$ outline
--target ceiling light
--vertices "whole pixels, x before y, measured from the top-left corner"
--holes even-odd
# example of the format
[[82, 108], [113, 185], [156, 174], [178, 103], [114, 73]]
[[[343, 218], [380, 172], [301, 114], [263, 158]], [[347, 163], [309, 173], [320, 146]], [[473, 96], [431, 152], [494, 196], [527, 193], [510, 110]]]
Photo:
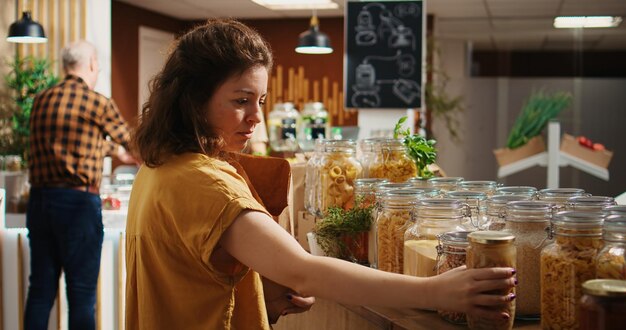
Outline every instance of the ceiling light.
[[269, 9], [274, 10], [288, 10], [311, 9], [334, 9], [338, 8], [338, 4], [330, 0], [251, 0], [254, 2]]
[[23, 43], [43, 43], [47, 41], [43, 28], [40, 24], [32, 20], [31, 13], [28, 11], [24, 11], [22, 18], [18, 20], [10, 25], [7, 40], [8, 42]]
[[603, 16], [559, 16], [554, 19], [554, 28], [599, 28], [618, 27], [622, 20], [622, 17]]
[[310, 28], [304, 32], [299, 35], [299, 40], [298, 45], [294, 50], [298, 53], [307, 54], [329, 54], [333, 52], [329, 37], [324, 33], [319, 30], [319, 22], [317, 17], [314, 12], [310, 22]]

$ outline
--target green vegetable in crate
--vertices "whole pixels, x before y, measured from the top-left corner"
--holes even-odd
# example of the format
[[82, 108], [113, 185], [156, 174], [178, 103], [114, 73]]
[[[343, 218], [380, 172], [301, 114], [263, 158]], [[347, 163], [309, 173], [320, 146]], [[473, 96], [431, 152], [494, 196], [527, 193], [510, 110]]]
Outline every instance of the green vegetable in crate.
[[433, 177], [433, 173], [428, 169], [428, 165], [434, 163], [436, 159], [437, 153], [434, 147], [436, 141], [432, 139], [428, 140], [424, 137], [418, 134], [411, 134], [409, 128], [403, 129], [402, 124], [407, 120], [407, 116], [400, 118], [394, 129], [394, 138], [404, 137], [403, 139], [403, 143], [407, 148], [407, 154], [415, 163], [418, 169], [417, 177], [428, 178]]
[[510, 149], [515, 149], [527, 143], [532, 138], [540, 134], [551, 119], [555, 118], [566, 108], [570, 106], [572, 98], [571, 94], [567, 92], [558, 92], [551, 94], [541, 91], [532, 93], [526, 104], [523, 107], [512, 128], [508, 138], [507, 147]]

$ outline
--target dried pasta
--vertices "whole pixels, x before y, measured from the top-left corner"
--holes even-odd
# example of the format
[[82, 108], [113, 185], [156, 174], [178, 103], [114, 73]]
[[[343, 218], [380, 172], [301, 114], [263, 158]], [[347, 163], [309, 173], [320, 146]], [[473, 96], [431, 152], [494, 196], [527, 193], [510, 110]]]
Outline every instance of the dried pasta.
[[368, 169], [369, 176], [373, 178], [385, 178], [393, 182], [404, 182], [412, 177], [416, 177], [417, 173], [417, 168], [414, 162], [407, 157], [404, 152], [398, 151], [385, 152], [383, 156], [379, 161], [374, 161]]
[[384, 210], [378, 215], [377, 226], [377, 243], [378, 267], [380, 270], [402, 274], [403, 268], [404, 233], [406, 229], [406, 225], [411, 217], [409, 210]]
[[611, 247], [611, 249], [604, 250], [597, 256], [596, 273], [596, 277], [602, 279], [609, 279], [626, 280], [626, 263], [624, 255], [625, 252], [623, 247]]
[[339, 207], [346, 208], [351, 204], [354, 199], [354, 182], [361, 173], [362, 169], [361, 165], [354, 159], [343, 153], [338, 152], [327, 155], [324, 159], [319, 169], [320, 187], [319, 209], [324, 212], [330, 207]]

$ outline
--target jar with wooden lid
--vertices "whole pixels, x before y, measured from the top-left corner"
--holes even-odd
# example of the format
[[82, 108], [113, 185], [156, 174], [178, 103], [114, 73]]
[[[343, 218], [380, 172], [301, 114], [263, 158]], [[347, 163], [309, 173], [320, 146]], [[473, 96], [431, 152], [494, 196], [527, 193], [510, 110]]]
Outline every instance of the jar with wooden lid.
[[576, 196], [568, 199], [565, 204], [565, 210], [588, 211], [602, 211], [605, 207], [617, 205], [616, 201], [613, 197], [603, 196]]
[[487, 196], [491, 196], [495, 194], [498, 184], [496, 181], [462, 181], [457, 188], [457, 190], [461, 191], [484, 192]]
[[605, 220], [603, 224], [603, 235], [604, 247], [600, 251], [596, 259], [596, 278], [605, 279], [611, 279], [626, 280], [626, 215], [609, 215]]
[[506, 204], [504, 211], [506, 222], [504, 230], [516, 236], [515, 244], [517, 253], [516, 260], [517, 260], [516, 275], [519, 283], [516, 288], [517, 293], [516, 302], [516, 315], [528, 318], [538, 317], [541, 311], [540, 304], [540, 256], [542, 249], [550, 243], [547, 233], [549, 229], [553, 208], [551, 203], [540, 201], [513, 201]]
[[533, 199], [536, 197], [537, 191], [536, 187], [528, 186], [502, 186], [496, 188], [496, 192], [495, 195], [522, 195], [527, 196]]
[[320, 191], [319, 209], [323, 215], [329, 207], [340, 207], [346, 209], [352, 206], [354, 202], [354, 190], [355, 180], [361, 177], [362, 167], [355, 155], [356, 149], [356, 142], [349, 140], [338, 140], [326, 145], [320, 162], [318, 178]]
[[[469, 269], [475, 268], [506, 267], [516, 268], [516, 249], [514, 244], [515, 236], [509, 233], [501, 231], [477, 231], [468, 234], [469, 246], [467, 250], [466, 263]], [[507, 319], [487, 319], [476, 316], [467, 315], [467, 321], [470, 329], [483, 329], [487, 330], [512, 329], [515, 313], [515, 300], [513, 300], [503, 305], [501, 311], [506, 313], [511, 317]], [[515, 288], [506, 288], [508, 289], [495, 290], [490, 293], [504, 296], [509, 295], [511, 296], [515, 294]]]
[[524, 195], [494, 195], [496, 196], [489, 197], [486, 202], [486, 211], [487, 221], [489, 224], [488, 230], [500, 230], [504, 229], [505, 225], [505, 217], [503, 213], [508, 202], [530, 200], [531, 197]]
[[581, 287], [585, 281], [595, 278], [596, 268], [596, 257], [602, 246], [602, 226], [605, 215], [599, 212], [562, 211], [553, 216], [551, 223], [551, 232], [554, 237], [554, 242], [544, 248], [540, 253], [541, 317], [541, 324], [543, 329], [571, 329], [577, 327], [578, 319], [577, 306], [582, 294]]
[[454, 199], [466, 204], [469, 205], [471, 212], [469, 217], [465, 218], [463, 224], [466, 229], [470, 231], [475, 230], [482, 230], [487, 229], [489, 225], [487, 221], [486, 212], [486, 204], [487, 196], [484, 192], [462, 191], [449, 191], [444, 195], [448, 198]]
[[583, 295], [580, 301], [579, 316], [580, 314], [578, 325], [580, 330], [596, 330], [600, 329], [607, 330], [623, 330], [626, 324], [626, 281], [622, 280], [601, 279], [587, 280], [582, 285], [582, 289]]
[[[467, 235], [471, 232], [467, 231], [455, 231], [442, 234], [438, 237], [439, 243], [437, 247], [437, 274], [441, 274], [458, 267], [462, 266], [466, 264], [466, 252], [469, 245]], [[437, 310], [438, 314], [446, 321], [457, 324], [462, 324], [466, 323], [466, 317], [464, 313], [458, 312], [451, 312], [443, 310]]]
[[459, 184], [465, 179], [462, 177], [436, 177], [428, 179], [428, 186], [439, 189], [443, 192], [453, 191], [458, 189]]
[[363, 164], [367, 167], [368, 178], [383, 178], [393, 182], [405, 182], [409, 179], [417, 176], [417, 168], [415, 162], [407, 156], [406, 147], [400, 140], [392, 139], [383, 139], [375, 141], [372, 145], [373, 156], [367, 164]]
[[377, 256], [375, 263], [380, 270], [402, 274], [403, 270], [404, 234], [406, 230], [411, 224], [413, 217], [414, 208], [421, 194], [418, 191], [407, 189], [401, 190], [393, 190], [385, 192], [379, 199], [379, 211], [377, 212], [376, 229], [376, 246]]
[[404, 234], [404, 263], [403, 274], [422, 277], [427, 277], [436, 275], [436, 267], [438, 236], [446, 232], [463, 230], [462, 223], [464, 212], [466, 212], [466, 206], [460, 202], [448, 199], [436, 199], [428, 198], [417, 201], [415, 215], [415, 221], [407, 229]]
[[560, 208], [564, 208], [566, 203], [569, 198], [575, 197], [586, 196], [590, 196], [583, 189], [577, 188], [557, 188], [553, 189], [544, 189], [540, 190], [537, 194], [537, 199], [540, 200], [553, 203]]

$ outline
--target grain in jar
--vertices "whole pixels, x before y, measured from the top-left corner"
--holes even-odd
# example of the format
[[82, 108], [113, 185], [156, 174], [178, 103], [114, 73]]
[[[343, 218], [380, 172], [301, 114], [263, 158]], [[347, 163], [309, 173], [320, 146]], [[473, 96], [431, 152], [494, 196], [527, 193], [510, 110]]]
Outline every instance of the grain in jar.
[[565, 204], [565, 210], [586, 211], [602, 211], [604, 207], [613, 206], [617, 204], [613, 197], [601, 196], [576, 196], [568, 199]]
[[609, 215], [605, 220], [603, 224], [603, 236], [604, 246], [600, 251], [596, 259], [596, 278], [605, 279], [609, 279], [626, 280], [626, 215]]
[[436, 275], [436, 267], [438, 236], [446, 232], [463, 230], [462, 223], [466, 209], [463, 204], [457, 201], [448, 199], [436, 199], [428, 198], [417, 201], [415, 215], [415, 221], [407, 229], [404, 234], [404, 251], [403, 274], [421, 277], [427, 277]]
[[361, 165], [355, 157], [356, 147], [356, 142], [349, 140], [339, 140], [325, 146], [323, 155], [320, 161], [318, 181], [320, 194], [319, 209], [323, 215], [329, 207], [340, 207], [346, 209], [351, 207], [354, 202], [354, 188], [355, 180], [360, 177], [362, 170]]
[[604, 218], [604, 213], [598, 212], [561, 211], [552, 217], [551, 224], [554, 242], [544, 248], [540, 254], [541, 316], [541, 324], [543, 329], [578, 329], [578, 306], [582, 293], [581, 289], [584, 282], [595, 278], [596, 266], [596, 257], [602, 246], [602, 225]]
[[577, 188], [555, 188], [553, 189], [544, 189], [540, 190], [537, 194], [537, 199], [543, 201], [554, 203], [557, 207], [563, 209], [568, 199], [573, 197], [584, 196], [590, 196], [583, 189]]
[[392, 182], [405, 182], [409, 179], [417, 176], [417, 168], [415, 162], [407, 156], [406, 147], [400, 140], [392, 139], [375, 140], [372, 146], [372, 157], [368, 159], [368, 163], [363, 165], [367, 168], [366, 172], [369, 178], [381, 178], [386, 179]]
[[[439, 236], [439, 243], [437, 247], [437, 274], [441, 274], [458, 267], [462, 266], [466, 264], [466, 250], [469, 245], [467, 235], [471, 232], [467, 231], [456, 231], [445, 233]], [[459, 312], [453, 312], [442, 310], [437, 310], [438, 314], [445, 320], [452, 323], [459, 324], [466, 323], [466, 314]]]
[[582, 330], [622, 330], [626, 324], [626, 281], [622, 280], [598, 279], [585, 281], [582, 286], [583, 295], [581, 299], [579, 312], [580, 316], [579, 327]]
[[496, 181], [461, 181], [457, 189], [457, 190], [461, 191], [484, 192], [487, 196], [491, 196], [495, 194], [498, 185]]
[[379, 201], [380, 207], [377, 214], [376, 229], [376, 249], [377, 253], [376, 264], [378, 269], [385, 271], [403, 274], [404, 233], [411, 223], [415, 205], [421, 194], [417, 191], [406, 189], [403, 190], [394, 190], [388, 191], [381, 196]]
[[444, 193], [450, 191], [457, 190], [458, 186], [464, 179], [463, 177], [436, 177], [428, 179], [428, 186], [439, 189]]
[[465, 219], [463, 224], [466, 230], [483, 230], [488, 228], [489, 224], [487, 221], [486, 212], [486, 204], [487, 196], [484, 192], [461, 191], [449, 191], [444, 195], [448, 198], [454, 199], [467, 204], [471, 211], [470, 216]]
[[496, 192], [495, 195], [522, 195], [530, 197], [530, 199], [535, 199], [537, 192], [537, 188], [530, 186], [502, 186], [496, 188]]
[[540, 254], [542, 249], [550, 243], [548, 239], [547, 230], [549, 229], [551, 216], [553, 208], [551, 203], [539, 201], [513, 201], [506, 204], [504, 212], [506, 221], [505, 231], [516, 236], [515, 244], [517, 252], [517, 271], [516, 275], [519, 283], [516, 289], [517, 294], [516, 301], [516, 312], [517, 316], [538, 317], [541, 311], [540, 304]]
[[[515, 236], [509, 233], [498, 231], [477, 231], [468, 234], [469, 246], [467, 250], [466, 264], [469, 269], [475, 268], [506, 267], [516, 268], [516, 249], [514, 244]], [[467, 321], [470, 329], [482, 329], [489, 330], [512, 329], [515, 313], [515, 301], [513, 298], [515, 294], [515, 288], [506, 288], [508, 289], [495, 290], [489, 293], [503, 296], [508, 294], [510, 301], [504, 305], [496, 307], [499, 311], [507, 313], [510, 317], [507, 319], [487, 319], [477, 316], [467, 315]]]
[[486, 212], [487, 220], [489, 224], [488, 229], [491, 230], [500, 230], [504, 229], [505, 225], [505, 218], [503, 213], [506, 205], [509, 202], [515, 201], [530, 200], [530, 197], [525, 195], [497, 195], [488, 198], [486, 202]]

